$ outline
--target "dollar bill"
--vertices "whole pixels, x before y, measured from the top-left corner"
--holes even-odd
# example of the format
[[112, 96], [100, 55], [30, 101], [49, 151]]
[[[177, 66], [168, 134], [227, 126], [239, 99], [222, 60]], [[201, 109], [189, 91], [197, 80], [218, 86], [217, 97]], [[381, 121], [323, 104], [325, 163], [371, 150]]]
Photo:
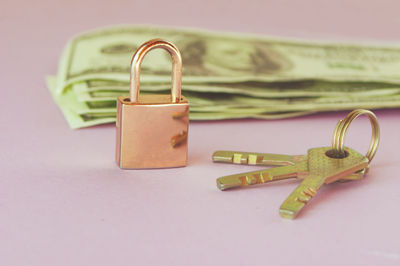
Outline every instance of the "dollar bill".
[[[229, 34], [189, 29], [175, 29], [146, 26], [122, 26], [96, 30], [82, 34], [72, 39], [65, 48], [60, 63], [57, 86], [59, 94], [72, 83], [88, 80], [108, 80], [128, 82], [130, 67], [130, 60], [133, 53], [141, 44], [148, 40], [156, 37], [166, 39], [175, 43], [180, 49], [183, 60], [183, 82], [188, 83], [231, 83], [253, 81], [269, 82], [274, 81], [286, 81], [310, 79], [341, 81], [357, 81], [400, 82], [400, 46], [366, 45], [297, 41], [239, 34]], [[151, 82], [168, 83], [170, 79], [171, 62], [168, 54], [164, 51], [154, 51], [145, 58], [142, 68], [142, 83]]]
[[[312, 80], [302, 80], [294, 82], [251, 82], [232, 84], [212, 84], [208, 83], [192, 85], [186, 83], [183, 87], [183, 94], [202, 94], [204, 101], [208, 95], [210, 99], [217, 94], [233, 94], [256, 97], [257, 98], [280, 98], [313, 97], [321, 96], [332, 97], [370, 97], [387, 95], [391, 95], [400, 92], [400, 85], [391, 83], [361, 82], [332, 82]], [[111, 81], [106, 81], [96, 82], [86, 81], [84, 82], [76, 83], [71, 86], [77, 96], [78, 100], [87, 102], [104, 101], [114, 101], [117, 96], [129, 94], [129, 83], [122, 83], [117, 86]], [[170, 84], [162, 85], [157, 84], [149, 87], [142, 85], [141, 90], [148, 92], [152, 92], [168, 94], [170, 89]]]
[[[394, 88], [392, 93], [370, 97], [363, 95], [355, 95], [352, 97], [326, 97], [322, 96], [316, 97], [274, 98], [259, 98], [233, 94], [223, 94], [213, 93], [211, 97], [207, 92], [204, 96], [197, 92], [188, 92], [186, 96], [188, 97], [191, 103], [191, 107], [190, 120], [212, 120], [242, 118], [251, 118], [274, 119], [293, 117], [322, 111], [343, 110], [358, 108], [387, 108], [400, 106], [400, 92]], [[61, 108], [67, 120], [72, 128], [77, 128], [113, 122], [115, 121], [116, 111], [115, 107], [116, 105], [115, 97], [111, 97], [110, 100], [86, 101], [80, 101], [73, 90], [69, 90], [61, 94], [56, 93], [57, 86], [55, 77], [48, 77], [47, 80], [48, 85], [56, 101]], [[116, 93], [117, 97], [121, 93]]]
[[[46, 80], [47, 85], [53, 97], [60, 108], [70, 127], [73, 129], [88, 127], [96, 125], [111, 123], [115, 122], [116, 118], [115, 101], [112, 104], [108, 103], [101, 103], [98, 105], [92, 105], [78, 101], [74, 94], [73, 90], [69, 90], [61, 94], [57, 93], [57, 82], [56, 77], [48, 76]], [[229, 119], [248, 118], [271, 119], [279, 119], [300, 116], [313, 113], [313, 111], [308, 111], [290, 112], [285, 111], [272, 113], [266, 112], [260, 113], [260, 111], [256, 112], [250, 110], [241, 111], [234, 108], [229, 109], [225, 112], [218, 110], [213, 110], [209, 111], [205, 110], [198, 112], [195, 107], [191, 107], [190, 120], [214, 120]]]
[[[113, 122], [115, 121], [116, 97], [123, 95], [128, 95], [130, 62], [133, 52], [143, 43], [152, 38], [163, 38], [175, 43], [181, 51], [183, 60], [183, 93], [191, 103], [190, 120], [210, 120], [246, 118], [276, 119], [299, 116], [323, 111], [344, 110], [359, 108], [400, 108], [400, 46], [347, 44], [299, 41], [238, 34], [226, 34], [188, 29], [174, 29], [145, 26], [120, 26], [92, 31], [80, 35], [69, 41], [61, 57], [57, 77], [47, 77], [47, 84], [55, 100], [72, 128], [77, 128]], [[142, 66], [141, 93], [170, 94], [171, 74], [171, 59], [165, 51], [153, 50], [144, 60]]]
[[93, 115], [77, 114], [76, 110], [85, 106], [85, 104], [76, 100], [74, 93], [70, 90], [65, 92], [61, 94], [57, 93], [57, 79], [51, 75], [46, 78], [46, 84], [54, 99], [57, 104], [60, 108], [70, 127], [73, 129], [92, 126], [101, 124], [105, 124], [115, 122], [115, 110], [113, 110], [108, 114], [102, 113], [101, 115], [91, 116]]

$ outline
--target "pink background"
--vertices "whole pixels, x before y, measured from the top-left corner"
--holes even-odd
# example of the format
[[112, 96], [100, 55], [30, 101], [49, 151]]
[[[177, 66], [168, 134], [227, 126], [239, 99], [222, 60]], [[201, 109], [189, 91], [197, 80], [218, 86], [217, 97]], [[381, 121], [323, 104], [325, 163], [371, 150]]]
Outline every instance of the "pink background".
[[[368, 176], [363, 181], [325, 186], [295, 221], [281, 219], [278, 212], [280, 204], [298, 184], [297, 180], [226, 192], [217, 191], [214, 180], [219, 176], [257, 169], [253, 167], [213, 164], [210, 159], [212, 152], [218, 149], [227, 149], [294, 154], [304, 154], [309, 147], [330, 146], [332, 132], [337, 121], [345, 116], [346, 112], [330, 113], [277, 121], [246, 120], [190, 123], [189, 164], [187, 168], [160, 170], [123, 171], [114, 164], [115, 130], [113, 124], [80, 130], [70, 129], [45, 86], [44, 75], [56, 73], [59, 56], [68, 38], [79, 32], [101, 26], [124, 23], [198, 27], [209, 29], [328, 40], [371, 40], [399, 42], [399, 1], [324, 0], [286, 1], [208, 1], [110, 1], [32, 1], [2, 0], [0, 11], [0, 71], [2, 94], [0, 117], [1, 136], [0, 185], [0, 265], [213, 265], [400, 265], [400, 110], [376, 111], [382, 130], [382, 141]], [[370, 137], [370, 127], [367, 119], [359, 119], [351, 126], [346, 145], [365, 153]]]

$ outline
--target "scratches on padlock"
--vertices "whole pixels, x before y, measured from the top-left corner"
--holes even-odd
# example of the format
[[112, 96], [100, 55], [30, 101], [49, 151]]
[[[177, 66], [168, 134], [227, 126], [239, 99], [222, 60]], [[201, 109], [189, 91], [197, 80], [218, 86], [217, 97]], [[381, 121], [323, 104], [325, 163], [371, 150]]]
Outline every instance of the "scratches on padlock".
[[181, 133], [176, 135], [171, 138], [171, 145], [174, 149], [182, 144], [186, 143], [188, 134], [187, 135], [187, 131], [182, 131]]
[[187, 106], [183, 112], [176, 112], [172, 114], [172, 118], [175, 120], [182, 120], [188, 117], [189, 110], [189, 106]]

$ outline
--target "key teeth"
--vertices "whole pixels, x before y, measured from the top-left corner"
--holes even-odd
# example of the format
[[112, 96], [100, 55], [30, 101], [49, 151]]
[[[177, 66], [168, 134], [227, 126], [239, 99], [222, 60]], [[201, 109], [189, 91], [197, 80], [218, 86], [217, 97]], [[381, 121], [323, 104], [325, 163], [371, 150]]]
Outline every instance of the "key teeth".
[[[307, 202], [313, 197], [315, 196], [316, 192], [313, 188], [309, 187], [307, 188], [300, 193], [307, 197]], [[305, 201], [305, 200], [297, 198], [296, 199], [301, 202], [303, 201], [301, 200]]]
[[[308, 202], [311, 198], [311, 196], [309, 196], [305, 198], [297, 198], [299, 197], [295, 198], [295, 201], [305, 204], [309, 203]], [[306, 196], [308, 195], [303, 194]]]

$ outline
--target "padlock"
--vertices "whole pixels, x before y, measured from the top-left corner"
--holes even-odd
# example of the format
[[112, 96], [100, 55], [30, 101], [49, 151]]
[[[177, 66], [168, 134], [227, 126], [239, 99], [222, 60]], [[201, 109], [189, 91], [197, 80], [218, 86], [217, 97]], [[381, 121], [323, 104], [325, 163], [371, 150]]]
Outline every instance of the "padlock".
[[[181, 167], [187, 164], [189, 109], [189, 104], [186, 98], [181, 95], [182, 65], [182, 61], [180, 53], [177, 47], [173, 44], [164, 40], [158, 39], [153, 39], [141, 45], [132, 57], [130, 76], [130, 97], [122, 96], [117, 99], [116, 144], [116, 161], [119, 167], [128, 169]], [[171, 95], [157, 95], [153, 94], [143, 95], [139, 94], [140, 90], [140, 69], [144, 56], [150, 51], [157, 48], [162, 48], [169, 52], [172, 58], [172, 72]]]

